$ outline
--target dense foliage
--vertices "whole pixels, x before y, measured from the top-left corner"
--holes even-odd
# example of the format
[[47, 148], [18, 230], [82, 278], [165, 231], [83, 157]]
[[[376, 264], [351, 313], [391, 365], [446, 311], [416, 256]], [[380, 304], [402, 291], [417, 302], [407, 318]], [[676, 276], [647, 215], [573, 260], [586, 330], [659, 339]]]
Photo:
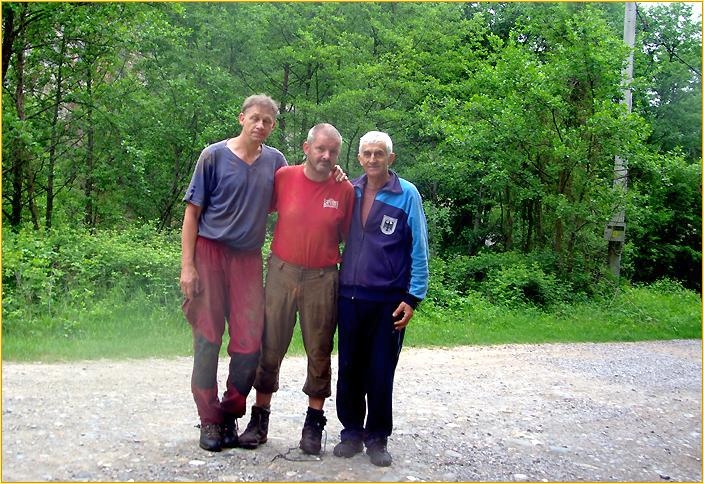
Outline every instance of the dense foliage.
[[[82, 305], [98, 292], [145, 286], [154, 301], [174, 301], [179, 260], [178, 230], [183, 210], [180, 200], [201, 148], [238, 132], [237, 116], [244, 97], [262, 91], [281, 102], [281, 117], [269, 143], [282, 150], [292, 164], [302, 160], [300, 145], [309, 127], [322, 120], [336, 124], [345, 138], [340, 163], [351, 176], [360, 172], [355, 155], [357, 138], [368, 129], [388, 130], [394, 140], [398, 172], [418, 185], [426, 203], [433, 254], [433, 287], [428, 299], [445, 305], [478, 291], [498, 305], [520, 302], [542, 307], [599, 296], [609, 288], [604, 227], [616, 211], [625, 205], [627, 230], [621, 275], [632, 282], [674, 279], [701, 291], [701, 21], [691, 19], [691, 5], [676, 3], [639, 8], [631, 114], [623, 107], [621, 72], [629, 52], [622, 39], [624, 7], [622, 3], [458, 3], [365, 2], [279, 3], [3, 2], [2, 11], [3, 327], [9, 330], [21, 311], [45, 311], [58, 294]], [[628, 193], [613, 190], [614, 156], [625, 158], [629, 167]]]
[[[125, 229], [97, 231], [94, 235], [84, 228], [36, 232], [28, 227], [15, 233], [5, 228], [3, 245], [3, 358], [28, 360], [183, 355], [189, 352], [189, 327], [180, 313], [181, 296], [178, 290], [179, 256], [178, 232], [156, 231], [152, 225], [134, 226]], [[634, 341], [644, 339], [701, 338], [701, 299], [697, 293], [665, 279], [646, 287], [623, 285], [616, 291], [606, 283], [600, 293], [588, 296], [542, 269], [546, 255], [508, 252], [459, 257], [448, 262], [436, 256], [431, 261], [431, 286], [426, 301], [418, 308], [408, 340], [409, 345], [446, 345], [522, 342], [591, 341]], [[293, 351], [303, 351], [300, 337], [294, 340]]]
[[[37, 320], [52, 321], [64, 313], [67, 306], [89, 315], [99, 300], [130, 301], [137, 294], [154, 307], [179, 306], [178, 274], [180, 269], [180, 243], [176, 233], [158, 233], [152, 225], [134, 226], [118, 230], [106, 229], [96, 235], [83, 228], [75, 229], [54, 230], [49, 233], [38, 233], [28, 227], [16, 233], [3, 230], [3, 334], [22, 331], [24, 323]], [[60, 325], [72, 323], [57, 321]]]

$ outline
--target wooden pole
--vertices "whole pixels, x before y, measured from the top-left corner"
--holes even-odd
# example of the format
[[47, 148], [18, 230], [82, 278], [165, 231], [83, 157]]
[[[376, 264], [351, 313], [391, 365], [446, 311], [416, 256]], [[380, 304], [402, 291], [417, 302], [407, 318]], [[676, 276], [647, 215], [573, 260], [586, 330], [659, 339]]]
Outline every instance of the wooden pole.
[[[619, 209], [613, 216], [611, 220], [607, 225], [605, 231], [605, 237], [608, 242], [608, 261], [611, 272], [617, 279], [620, 275], [621, 256], [625, 240], [625, 210], [622, 204]], [[624, 27], [624, 41], [630, 50], [627, 64], [622, 73], [624, 84], [622, 103], [626, 104], [629, 114], [632, 110], [632, 92], [630, 87], [633, 79], [633, 52], [635, 44], [635, 31], [637, 7], [635, 2], [627, 2], [625, 6]], [[615, 190], [623, 191], [627, 190], [627, 180], [628, 174], [627, 161], [617, 155], [614, 164], [614, 180], [613, 185]]]

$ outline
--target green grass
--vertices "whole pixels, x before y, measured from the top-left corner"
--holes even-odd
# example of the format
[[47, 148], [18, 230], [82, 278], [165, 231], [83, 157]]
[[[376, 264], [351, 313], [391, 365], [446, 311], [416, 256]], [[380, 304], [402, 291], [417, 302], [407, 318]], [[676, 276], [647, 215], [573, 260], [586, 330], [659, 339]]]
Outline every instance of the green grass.
[[478, 296], [464, 297], [458, 307], [440, 309], [429, 305], [421, 306], [407, 336], [406, 343], [411, 346], [449, 346], [479, 344], [574, 342], [602, 342], [680, 339], [702, 339], [702, 311], [701, 298], [697, 293], [671, 286], [664, 289], [657, 287], [630, 287], [622, 289], [620, 293], [609, 301], [592, 302], [561, 306], [548, 311], [531, 308], [510, 308], [491, 305], [484, 299]]
[[[665, 339], [702, 339], [702, 308], [700, 295], [673, 285], [655, 286], [648, 287], [626, 287], [610, 300], [567, 305], [545, 310], [527, 307], [503, 307], [490, 304], [485, 298], [475, 295], [455, 299], [441, 307], [428, 301], [420, 306], [406, 333], [406, 346], [442, 346], [503, 344], [515, 343], [639, 341]], [[3, 315], [2, 358], [7, 361], [64, 361], [105, 358], [112, 359], [187, 356], [192, 354], [190, 329], [181, 312], [178, 302], [166, 306], [152, 302], [147, 295], [118, 293], [79, 308], [69, 304], [53, 308], [53, 315], [32, 314], [29, 310], [23, 314]], [[296, 356], [304, 353], [298, 328], [288, 353]]]
[[177, 302], [171, 308], [153, 304], [145, 294], [136, 293], [127, 300], [119, 293], [108, 299], [95, 301], [87, 307], [78, 308], [67, 305], [55, 310], [54, 314], [38, 316], [32, 324], [19, 324], [14, 321], [3, 320], [2, 356], [4, 360], [31, 361], [63, 361], [106, 358], [110, 359], [162, 357], [191, 354], [191, 334], [190, 327], [183, 317]]

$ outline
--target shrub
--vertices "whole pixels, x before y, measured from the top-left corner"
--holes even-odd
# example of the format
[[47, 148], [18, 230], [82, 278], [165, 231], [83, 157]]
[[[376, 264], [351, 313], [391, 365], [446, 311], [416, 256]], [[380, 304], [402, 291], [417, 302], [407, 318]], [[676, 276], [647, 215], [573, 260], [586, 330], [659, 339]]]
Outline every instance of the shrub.
[[[436, 284], [440, 287], [432, 293], [440, 298], [446, 298], [449, 290], [458, 297], [467, 295], [474, 292], [483, 294], [496, 304], [504, 306], [531, 306], [544, 308], [574, 298], [575, 294], [571, 290], [571, 283], [557, 277], [554, 272], [554, 259], [544, 254], [536, 253], [527, 255], [516, 252], [495, 253], [487, 252], [472, 256], [455, 256], [448, 260], [431, 264], [431, 285]], [[439, 275], [440, 281], [432, 282]], [[436, 274], [435, 270], [439, 270], [440, 274]]]
[[455, 305], [460, 297], [456, 287], [449, 282], [450, 277], [447, 272], [449, 264], [439, 257], [431, 257], [429, 263], [429, 286], [425, 305], [431, 304], [436, 307], [442, 307], [446, 308]]
[[555, 275], [546, 273], [535, 263], [530, 264], [519, 263], [514, 265], [504, 267], [491, 273], [485, 284], [485, 290], [493, 303], [513, 307], [526, 305], [543, 308], [547, 308], [568, 299], [569, 285], [563, 281], [559, 281]]
[[179, 297], [178, 279], [180, 264], [180, 244], [176, 234], [161, 234], [148, 225], [119, 230], [100, 231], [94, 234], [79, 228], [57, 228], [48, 233], [25, 228], [16, 233], [3, 231], [2, 251], [3, 313], [4, 330], [10, 330], [22, 321], [32, 319], [32, 315], [52, 315], [57, 306], [67, 304], [86, 309], [97, 299], [121, 291], [126, 299], [136, 290], [144, 291], [151, 303], [162, 305], [176, 304]]

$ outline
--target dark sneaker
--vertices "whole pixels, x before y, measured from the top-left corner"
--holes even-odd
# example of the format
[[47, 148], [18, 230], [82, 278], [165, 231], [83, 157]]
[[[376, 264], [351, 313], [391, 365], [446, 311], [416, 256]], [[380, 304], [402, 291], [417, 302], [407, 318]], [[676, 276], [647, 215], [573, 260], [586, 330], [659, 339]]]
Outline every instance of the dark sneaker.
[[333, 452], [335, 456], [341, 457], [350, 458], [359, 453], [363, 451], [363, 445], [361, 440], [347, 439], [343, 440], [334, 447]]
[[251, 411], [251, 418], [244, 432], [239, 437], [239, 447], [247, 449], [253, 449], [259, 446], [259, 445], [267, 442], [268, 428], [269, 422], [270, 410], [260, 407], [252, 406]]
[[238, 436], [237, 432], [238, 430], [237, 419], [230, 416], [226, 416], [221, 428], [222, 433], [221, 446], [223, 448], [234, 448], [238, 447]]
[[372, 463], [377, 466], [385, 467], [390, 466], [392, 462], [392, 458], [388, 451], [387, 452], [386, 443], [379, 441], [373, 443], [368, 446], [366, 452], [369, 456]]
[[322, 433], [326, 424], [327, 420], [324, 416], [323, 410], [314, 409], [309, 407], [307, 413], [302, 432], [302, 436], [299, 445], [300, 449], [306, 454], [319, 455], [321, 450]]
[[220, 424], [206, 423], [200, 425], [200, 438], [199, 443], [200, 447], [207, 451], [218, 452], [222, 450], [221, 432], [221, 428]]

